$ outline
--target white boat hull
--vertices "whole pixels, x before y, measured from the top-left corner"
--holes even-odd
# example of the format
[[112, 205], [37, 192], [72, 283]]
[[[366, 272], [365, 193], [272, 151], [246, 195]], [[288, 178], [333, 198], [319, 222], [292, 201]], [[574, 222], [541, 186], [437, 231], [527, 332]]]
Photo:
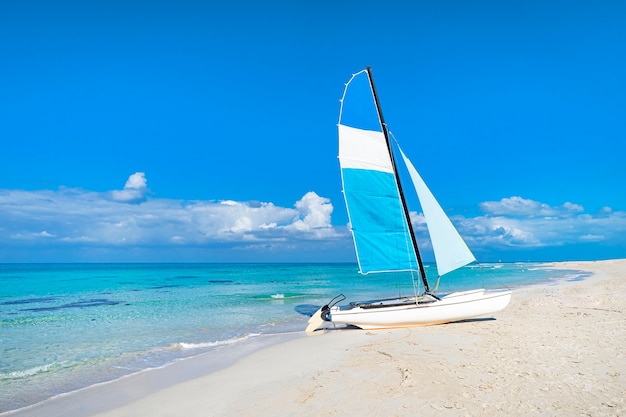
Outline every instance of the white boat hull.
[[423, 326], [439, 324], [467, 319], [490, 314], [502, 310], [510, 303], [511, 291], [492, 292], [481, 289], [476, 290], [452, 293], [434, 301], [426, 303], [407, 303], [379, 306], [363, 307], [357, 304], [346, 307], [335, 306], [331, 308], [327, 319], [333, 323], [351, 325], [364, 329], [374, 329]]

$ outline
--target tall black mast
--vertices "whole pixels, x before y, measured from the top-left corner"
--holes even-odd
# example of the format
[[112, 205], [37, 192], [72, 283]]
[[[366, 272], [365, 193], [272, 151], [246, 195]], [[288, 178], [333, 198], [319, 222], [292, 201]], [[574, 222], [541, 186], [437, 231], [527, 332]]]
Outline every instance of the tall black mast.
[[409, 211], [405, 199], [396, 165], [388, 132], [376, 90], [372, 74], [371, 67], [367, 66], [367, 71], [370, 84], [373, 94], [383, 132], [386, 142], [391, 160], [405, 216], [407, 220], [410, 235], [417, 259], [422, 280], [426, 292], [430, 292], [429, 286], [415, 235], [411, 221]]

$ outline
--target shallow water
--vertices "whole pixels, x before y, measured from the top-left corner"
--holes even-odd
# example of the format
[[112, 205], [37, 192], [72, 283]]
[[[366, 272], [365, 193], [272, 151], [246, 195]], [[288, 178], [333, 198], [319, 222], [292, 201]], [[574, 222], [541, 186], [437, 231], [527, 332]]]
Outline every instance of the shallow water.
[[[16, 409], [67, 392], [149, 368], [159, 367], [179, 359], [213, 351], [217, 355], [235, 344], [244, 343], [262, 335], [302, 331], [310, 314], [339, 293], [346, 294], [348, 301], [410, 294], [414, 292], [411, 277], [401, 274], [385, 275], [379, 274], [359, 275], [355, 264], [0, 264], [0, 412]], [[532, 263], [509, 263], [466, 267], [446, 276], [439, 286], [440, 292], [477, 288], [510, 288], [565, 279], [579, 279], [585, 275], [575, 271], [551, 270]], [[434, 266], [428, 265], [427, 270], [432, 282], [437, 278]]]

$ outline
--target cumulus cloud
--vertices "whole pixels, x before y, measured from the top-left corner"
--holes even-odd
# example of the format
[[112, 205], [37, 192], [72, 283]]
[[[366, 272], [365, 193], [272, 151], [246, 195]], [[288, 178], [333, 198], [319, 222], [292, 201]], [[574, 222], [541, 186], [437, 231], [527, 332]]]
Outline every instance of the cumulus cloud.
[[511, 247], [534, 248], [565, 245], [589, 242], [597, 242], [618, 243], [626, 231], [626, 213], [612, 210], [606, 206], [597, 213], [586, 213], [582, 205], [570, 202], [566, 202], [558, 207], [516, 196], [496, 201], [484, 202], [479, 205], [485, 214], [469, 219], [457, 219], [463, 234], [467, 237], [468, 242], [480, 247]]
[[272, 203], [223, 201], [219, 202], [200, 202], [188, 206], [194, 225], [198, 226], [198, 231], [205, 236], [225, 241], [239, 240], [248, 242], [259, 241], [284, 241], [294, 238], [312, 240], [337, 238], [340, 234], [335, 231], [331, 224], [331, 216], [333, 209], [329, 199], [321, 197], [313, 192], [308, 192], [300, 200], [295, 203], [295, 209], [276, 206]]
[[563, 204], [563, 207], [567, 210], [574, 212], [580, 212], [584, 211], [584, 207], [581, 205], [576, 204], [568, 202], [567, 202]]
[[[572, 245], [595, 243], [616, 247], [625, 247], [624, 240], [626, 233], [626, 212], [614, 210], [608, 207], [604, 207], [596, 213], [586, 213], [582, 205], [570, 202], [555, 206], [518, 196], [513, 196], [496, 201], [489, 201], [478, 204], [483, 214], [470, 217], [455, 215], [450, 218], [452, 222], [472, 250], [490, 254], [513, 250], [519, 251], [561, 247]], [[421, 249], [432, 250], [428, 235], [426, 220], [421, 212], [411, 212], [411, 220]]]
[[[288, 208], [270, 202], [252, 201], [191, 201], [149, 197], [145, 173], [138, 172], [129, 176], [123, 189], [100, 193], [79, 189], [62, 188], [58, 190], [0, 190], [0, 254], [8, 248], [92, 247], [105, 248], [187, 248], [210, 247], [228, 248], [257, 253], [290, 251], [295, 248], [307, 253], [325, 248], [330, 253], [339, 246], [352, 261], [350, 236], [346, 227], [332, 225], [333, 206], [330, 200], [310, 191]], [[512, 249], [530, 249], [581, 244], [598, 244], [624, 247], [623, 238], [626, 234], [626, 212], [604, 207], [596, 213], [586, 212], [583, 206], [574, 202], [568, 202], [555, 206], [517, 196], [481, 203], [482, 214], [475, 216], [453, 216], [451, 220], [472, 249], [490, 253]], [[422, 248], [429, 248], [425, 219], [421, 213], [412, 212], [412, 220]]]
[[492, 215], [513, 216], [539, 217], [554, 216], [560, 216], [566, 214], [571, 214], [584, 211], [584, 208], [580, 205], [569, 202], [565, 202], [562, 206], [552, 207], [547, 204], [532, 200], [523, 198], [519, 196], [512, 196], [514, 197], [504, 198], [499, 201], [489, 201], [480, 203], [481, 209], [485, 212]]
[[306, 232], [312, 232], [312, 236], [321, 237], [329, 237], [334, 234], [331, 223], [331, 216], [333, 211], [333, 207], [328, 198], [320, 197], [314, 192], [308, 192], [294, 205], [299, 213], [299, 218], [294, 221], [289, 227], [295, 230]]
[[496, 215], [524, 215], [535, 214], [540, 211], [544, 211], [548, 209], [548, 205], [543, 205], [535, 201], [525, 199], [518, 196], [508, 198], [504, 198], [498, 202], [492, 201], [484, 202], [480, 204], [482, 210], [488, 213]]
[[123, 189], [121, 190], [115, 190], [111, 192], [112, 199], [116, 201], [128, 203], [139, 203], [146, 200], [147, 182], [144, 172], [137, 172], [131, 175], [130, 175]]
[[307, 193], [291, 207], [280, 207], [270, 202], [210, 201], [188, 201], [157, 198], [147, 198], [147, 181], [144, 173], [138, 172], [129, 177], [123, 189], [104, 193], [64, 188], [59, 190], [23, 191], [0, 190], [0, 222], [4, 229], [0, 237], [0, 243], [8, 244], [12, 243], [33, 244], [45, 240], [46, 244], [65, 244], [129, 246], [133, 245], [156, 246], [168, 246], [220, 244], [247, 245], [280, 244], [288, 241], [293, 245], [299, 241], [336, 239], [347, 235], [337, 232], [331, 225], [332, 205], [328, 199], [311, 192]]

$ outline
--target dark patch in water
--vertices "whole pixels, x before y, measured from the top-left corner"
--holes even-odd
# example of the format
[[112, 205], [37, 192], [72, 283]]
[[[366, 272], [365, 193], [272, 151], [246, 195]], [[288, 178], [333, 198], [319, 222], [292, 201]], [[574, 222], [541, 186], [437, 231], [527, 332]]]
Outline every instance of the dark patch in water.
[[23, 309], [20, 311], [31, 311], [35, 312], [46, 311], [52, 311], [64, 309], [69, 308], [79, 308], [94, 307], [110, 305], [116, 305], [121, 303], [119, 302], [106, 299], [93, 299], [89, 300], [74, 302], [53, 307], [44, 307], [27, 309]]
[[178, 285], [163, 285], [159, 286], [151, 287], [151, 289], [159, 289], [174, 288], [181, 287]]
[[57, 298], [53, 297], [38, 297], [40, 298], [36, 298], [22, 299], [0, 303], [0, 305], [18, 305], [22, 304], [41, 303], [45, 303], [54, 301]]
[[208, 282], [212, 284], [221, 284], [232, 283], [235, 281], [229, 280], [209, 280]]
[[178, 276], [174, 276], [174, 279], [194, 279], [198, 278], [198, 276], [192, 275], [180, 275]]
[[294, 310], [298, 313], [306, 316], [311, 317], [316, 311], [322, 307], [322, 306], [318, 305], [306, 304], [301, 304], [296, 306], [295, 306]]

